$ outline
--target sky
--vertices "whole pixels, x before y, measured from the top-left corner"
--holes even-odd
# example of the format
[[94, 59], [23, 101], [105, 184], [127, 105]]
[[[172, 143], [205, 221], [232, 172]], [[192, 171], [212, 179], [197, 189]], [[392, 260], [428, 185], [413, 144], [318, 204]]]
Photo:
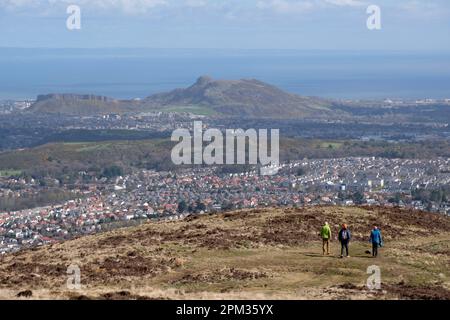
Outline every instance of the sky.
[[[334, 50], [430, 51], [450, 52], [450, 1], [446, 0], [236, 0], [0, 0], [0, 47], [106, 48], [110, 47], [189, 48], [266, 49]], [[74, 4], [81, 8], [81, 30], [67, 30], [67, 7]], [[366, 11], [369, 5], [377, 5], [381, 10], [381, 30], [369, 30], [365, 24], [369, 15]]]

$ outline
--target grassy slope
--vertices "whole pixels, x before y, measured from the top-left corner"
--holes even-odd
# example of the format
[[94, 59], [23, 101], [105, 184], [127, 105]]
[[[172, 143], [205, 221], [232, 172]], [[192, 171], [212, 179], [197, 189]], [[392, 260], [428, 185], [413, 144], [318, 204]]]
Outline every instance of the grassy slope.
[[[249, 210], [224, 214], [189, 218], [185, 221], [152, 223], [88, 237], [3, 257], [0, 269], [0, 297], [12, 298], [21, 290], [33, 290], [33, 298], [133, 298], [239, 298], [337, 299], [346, 298], [360, 299], [375, 298], [441, 298], [450, 299], [449, 264], [450, 219], [429, 214], [378, 208], [352, 208], [319, 207], [304, 209], [279, 209]], [[351, 258], [339, 260], [337, 240], [332, 242], [332, 256], [321, 256], [321, 243], [317, 241], [317, 230], [325, 219], [331, 223], [335, 236], [338, 224], [346, 221], [353, 230], [355, 240], [351, 245]], [[384, 233], [386, 245], [377, 259], [372, 259], [365, 252], [369, 247], [365, 237], [372, 223], [379, 223]], [[383, 292], [368, 292], [363, 286], [367, 280], [366, 267], [376, 264], [381, 268]], [[66, 267], [74, 262], [81, 267], [82, 291], [66, 290]]]
[[29, 149], [11, 151], [0, 154], [0, 170], [5, 169], [9, 171], [12, 169], [19, 170], [27, 170], [35, 168], [55, 168], [67, 166], [72, 168], [77, 165], [86, 169], [92, 166], [104, 166], [119, 163], [131, 165], [135, 162], [142, 160], [147, 160], [154, 156], [158, 156], [165, 153], [168, 158], [173, 144], [169, 140], [153, 139], [151, 140], [125, 141], [80, 142], [62, 143], [53, 143]]
[[211, 116], [219, 114], [214, 110], [203, 106], [191, 105], [193, 106], [187, 105], [189, 106], [169, 106], [164, 108], [164, 111], [167, 112], [189, 113], [191, 113], [197, 115]]
[[22, 171], [20, 170], [0, 170], [0, 177], [7, 177], [16, 175], [20, 175]]

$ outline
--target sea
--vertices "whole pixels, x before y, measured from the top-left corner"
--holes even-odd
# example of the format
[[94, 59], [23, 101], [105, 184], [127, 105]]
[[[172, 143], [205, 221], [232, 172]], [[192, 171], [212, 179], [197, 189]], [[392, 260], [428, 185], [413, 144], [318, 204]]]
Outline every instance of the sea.
[[0, 100], [14, 100], [35, 99], [37, 95], [51, 93], [87, 93], [123, 99], [143, 98], [152, 94], [189, 86], [200, 76], [207, 75], [216, 79], [256, 79], [275, 85], [286, 91], [302, 95], [339, 99], [368, 100], [377, 99], [421, 99], [426, 98], [441, 99], [450, 98], [450, 53], [435, 52], [346, 51], [263, 50], [213, 49], [162, 49], [140, 48], [61, 49], [49, 48], [0, 48]]

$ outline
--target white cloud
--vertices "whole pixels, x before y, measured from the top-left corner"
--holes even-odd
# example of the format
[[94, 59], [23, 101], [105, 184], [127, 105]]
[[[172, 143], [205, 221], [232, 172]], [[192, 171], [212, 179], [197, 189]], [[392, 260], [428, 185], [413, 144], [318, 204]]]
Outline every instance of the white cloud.
[[365, 4], [365, 3], [361, 1], [357, 0], [325, 0], [326, 3], [338, 6], [349, 6], [353, 7], [366, 5]]
[[413, 18], [419, 20], [428, 20], [441, 18], [446, 20], [450, 15], [450, 8], [448, 5], [448, 0], [433, 0], [423, 1], [413, 0], [409, 0], [398, 4], [394, 8], [397, 14], [410, 19]]
[[72, 0], [63, 0], [64, 2], [74, 4], [79, 4], [80, 6], [93, 7], [98, 9], [107, 10], [121, 10], [128, 14], [132, 14], [145, 13], [150, 10], [156, 7], [161, 6], [167, 5], [167, 0], [80, 0], [76, 1]]
[[258, 1], [256, 5], [258, 9], [272, 10], [278, 13], [301, 13], [309, 10], [314, 7], [314, 3], [310, 1], [299, 1], [277, 0], [267, 0], [263, 1]]
[[301, 14], [305, 12], [344, 8], [356, 8], [374, 3], [413, 15], [420, 15], [427, 17], [434, 15], [441, 15], [449, 10], [448, 0], [399, 0], [393, 1], [387, 0], [273, 0], [0, 0], [0, 10], [6, 10], [10, 12], [30, 12], [34, 14], [45, 14], [59, 13], [70, 4], [75, 4], [95, 13], [104, 13], [145, 14], [162, 7], [168, 13], [184, 13], [184, 9], [190, 8], [190, 12], [212, 13], [235, 18], [257, 16], [261, 14], [266, 16], [272, 14]]
[[357, 7], [364, 6], [366, 3], [360, 0], [259, 0], [256, 5], [259, 9], [271, 10], [278, 13], [300, 13], [309, 11], [313, 9], [323, 9], [333, 7]]
[[167, 5], [169, 0], [0, 0], [0, 8], [4, 8], [8, 10], [13, 10], [34, 9], [38, 8], [48, 12], [51, 8], [56, 9], [73, 4], [88, 8], [92, 8], [102, 10], [121, 10], [126, 13], [132, 14], [137, 13], [144, 13], [156, 7]]
[[422, 1], [412, 0], [401, 4], [400, 5], [399, 7], [404, 10], [414, 13], [422, 13], [425, 11], [434, 10], [432, 11], [437, 10], [439, 9], [439, 5], [435, 2], [431, 1], [426, 2]]
[[8, 10], [12, 10], [27, 7], [29, 8], [36, 7], [40, 6], [43, 2], [39, 0], [0, 0], [0, 8], [4, 8]]
[[206, 0], [186, 0], [185, 3], [188, 7], [204, 7], [208, 6], [208, 1]]

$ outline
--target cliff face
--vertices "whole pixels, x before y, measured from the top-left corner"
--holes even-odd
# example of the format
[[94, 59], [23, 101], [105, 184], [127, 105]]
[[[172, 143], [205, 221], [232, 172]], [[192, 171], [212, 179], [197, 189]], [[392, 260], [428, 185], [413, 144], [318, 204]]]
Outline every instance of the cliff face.
[[49, 94], [47, 95], [39, 95], [35, 103], [29, 109], [30, 112], [46, 114], [58, 114], [82, 116], [88, 116], [105, 114], [129, 112], [138, 109], [138, 104], [133, 101], [122, 101], [107, 97], [87, 94], [86, 95], [70, 94]]
[[73, 94], [48, 94], [46, 95], [39, 95], [37, 98], [36, 102], [40, 102], [54, 99], [64, 101], [75, 101], [82, 100], [80, 101], [102, 102], [113, 102], [117, 100], [107, 97], [87, 94], [83, 95]]

